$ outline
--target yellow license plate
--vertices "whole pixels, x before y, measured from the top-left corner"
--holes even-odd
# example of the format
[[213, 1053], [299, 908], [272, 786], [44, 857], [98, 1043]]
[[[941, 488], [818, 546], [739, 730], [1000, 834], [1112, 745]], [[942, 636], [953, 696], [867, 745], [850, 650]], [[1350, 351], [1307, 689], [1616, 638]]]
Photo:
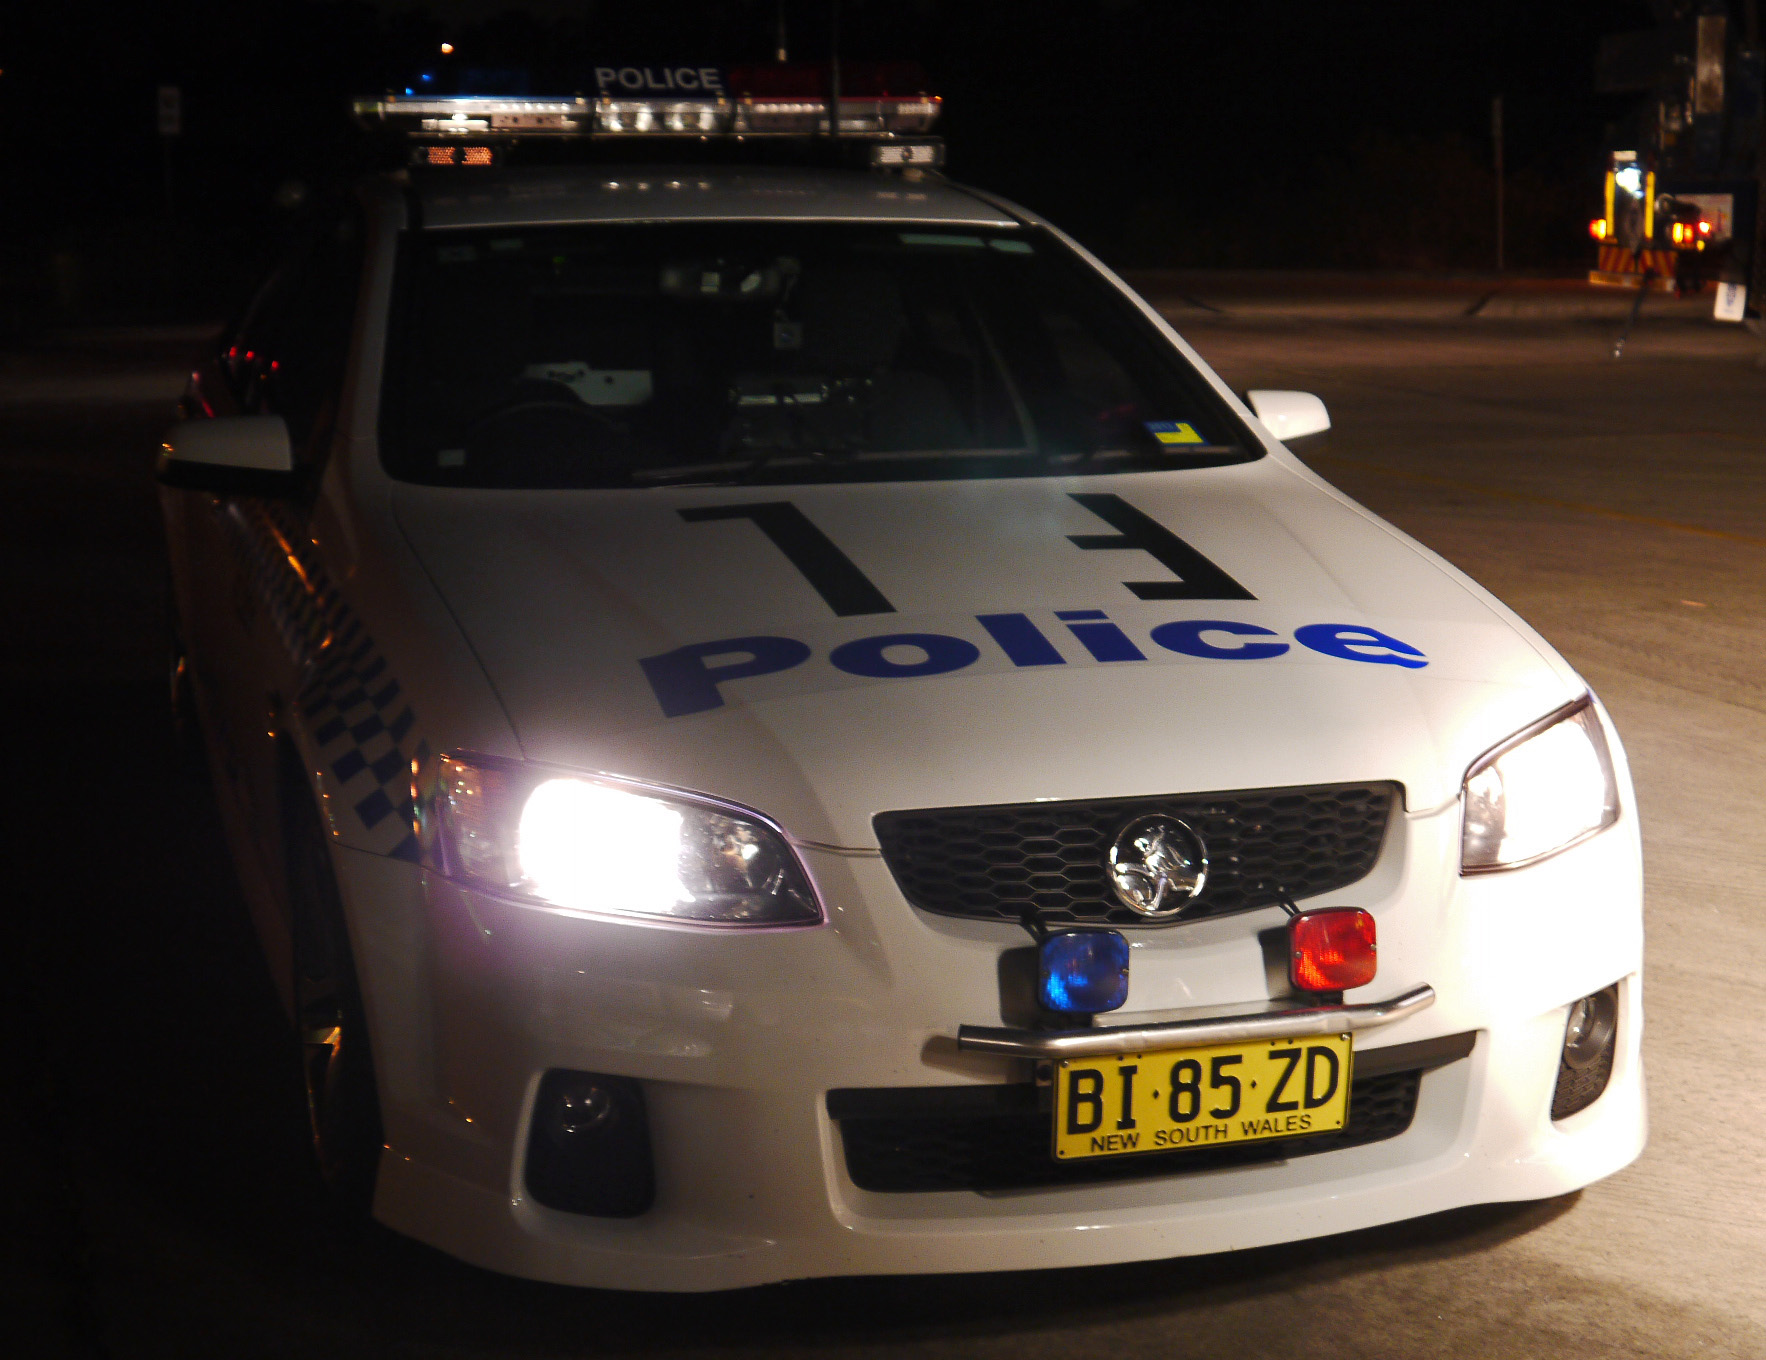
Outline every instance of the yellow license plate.
[[1265, 1139], [1299, 1137], [1340, 1129], [1347, 1120], [1352, 1061], [1351, 1039], [1345, 1034], [1295, 1040], [1259, 1041], [1085, 1059], [1064, 1059], [1056, 1063], [1053, 1152], [1058, 1161], [1192, 1149]]

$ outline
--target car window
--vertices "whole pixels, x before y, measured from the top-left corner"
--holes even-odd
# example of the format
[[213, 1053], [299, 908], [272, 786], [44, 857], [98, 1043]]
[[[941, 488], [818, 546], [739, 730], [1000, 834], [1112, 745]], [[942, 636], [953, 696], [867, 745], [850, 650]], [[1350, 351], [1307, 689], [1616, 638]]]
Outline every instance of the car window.
[[1202, 378], [1127, 299], [1050, 234], [1022, 229], [939, 230], [819, 223], [716, 223], [411, 232], [402, 247], [382, 412], [382, 450], [390, 472], [407, 480], [477, 486], [629, 486], [1051, 474], [1204, 466], [1255, 458], [1260, 449]]

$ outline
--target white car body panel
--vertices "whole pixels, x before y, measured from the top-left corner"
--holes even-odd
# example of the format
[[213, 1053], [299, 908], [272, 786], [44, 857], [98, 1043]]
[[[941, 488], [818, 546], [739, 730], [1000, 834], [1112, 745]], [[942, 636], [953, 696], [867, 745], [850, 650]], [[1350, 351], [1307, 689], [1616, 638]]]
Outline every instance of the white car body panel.
[[[1620, 820], [1582, 845], [1520, 871], [1460, 876], [1460, 780], [1477, 756], [1587, 690], [1545, 641], [1468, 579], [1325, 484], [1290, 456], [1147, 305], [1139, 303], [1265, 444], [1257, 462], [1183, 472], [959, 482], [600, 491], [473, 491], [396, 483], [381, 466], [375, 430], [396, 235], [411, 219], [404, 199], [381, 199], [332, 455], [311, 514], [164, 491], [181, 612], [208, 618], [197, 686], [207, 709], [250, 714], [279, 699], [269, 743], [243, 739], [216, 760], [232, 838], [273, 966], [281, 956], [273, 832], [260, 834], [278, 739], [293, 743], [325, 811], [372, 1034], [386, 1137], [374, 1212], [391, 1226], [481, 1266], [558, 1282], [635, 1289], [717, 1289], [826, 1274], [1017, 1269], [1210, 1252], [1337, 1232], [1465, 1204], [1559, 1194], [1614, 1172], [1643, 1144], [1641, 872], [1635, 806], [1619, 740], [1602, 714], [1619, 781]], [[1364, 906], [1380, 924], [1379, 977], [1349, 1003], [1432, 985], [1433, 1007], [1357, 1040], [1357, 1051], [1475, 1033], [1472, 1056], [1426, 1074], [1413, 1125], [1391, 1140], [1266, 1165], [993, 1194], [865, 1192], [848, 1178], [828, 1090], [1023, 1081], [1023, 1063], [956, 1050], [958, 1025], [1002, 1023], [997, 958], [1027, 939], [1013, 924], [937, 916], [910, 907], [878, 851], [873, 816], [889, 810], [1371, 781], [1396, 781], [1404, 796], [1372, 874], [1304, 906]], [[794, 931], [697, 930], [575, 917], [464, 888], [417, 863], [400, 799], [411, 762], [443, 749], [534, 761], [698, 791], [765, 812], [796, 844], [828, 914], [824, 926]], [[949, 186], [782, 172], [620, 174], [617, 187], [567, 174], [428, 194], [421, 229], [668, 218], [899, 220], [994, 225], [1035, 218]], [[540, 1076], [554, 1067], [638, 1077], [649, 1105], [658, 1190], [654, 1209], [628, 1222], [544, 1209], [524, 1192], [522, 1156]], [[1129, 1001], [1111, 1024], [1280, 999], [1256, 937], [1284, 920], [1274, 909], [1135, 932]], [[876, 584], [894, 612], [839, 617], [752, 521], [684, 522], [682, 508], [779, 501], [792, 502]], [[1124, 586], [1170, 574], [1141, 550], [1082, 550], [1069, 537], [1110, 532], [1073, 494], [1115, 495], [1201, 550], [1255, 599], [1142, 601]], [[798, 666], [717, 685], [718, 705], [670, 717], [639, 661], [698, 644], [760, 635], [797, 639], [811, 652]], [[1554, 1123], [1548, 1112], [1570, 1002], [1620, 983], [1620, 1046], [1607, 1092], [1584, 1112]], [[838, 645], [898, 632], [962, 639], [977, 659], [945, 674], [875, 679], [829, 662]], [[1288, 650], [1252, 661], [1181, 654], [1151, 641], [1158, 624], [1201, 618], [1261, 626]], [[1374, 628], [1422, 654], [1422, 667], [1325, 655], [1294, 637], [1312, 623]], [[250, 649], [230, 644], [215, 542], [266, 590]], [[1015, 666], [978, 619], [1022, 612], [1062, 654], [1062, 665]], [[1055, 614], [1102, 609], [1145, 659], [1100, 663]]]
[[[394, 500], [400, 524], [475, 644], [529, 758], [699, 789], [710, 772], [720, 796], [765, 809], [801, 840], [870, 848], [872, 815], [889, 809], [1393, 778], [1404, 783], [1411, 808], [1436, 808], [1456, 798], [1460, 775], [1477, 755], [1578, 692], [1475, 596], [1355, 513], [1320, 498], [1272, 464], [1117, 477], [786, 488], [763, 497], [795, 504], [863, 569], [900, 612], [838, 619], [782, 554], [747, 520], [683, 523], [680, 507], [757, 500], [754, 491], [617, 492], [481, 492], [401, 487]], [[1170, 574], [1139, 551], [1079, 551], [1067, 536], [1108, 529], [1069, 495], [1108, 490], [1172, 529], [1256, 594], [1256, 601], [1138, 601], [1122, 581]], [[811, 660], [782, 673], [727, 682], [720, 709], [665, 719], [637, 661], [681, 646], [757, 634], [793, 637], [811, 645]], [[981, 658], [951, 675], [874, 679], [842, 673], [826, 660], [834, 646], [860, 637], [920, 633], [963, 638]], [[1289, 651], [1268, 660], [1201, 659], [1164, 650], [1147, 639], [1158, 623], [1191, 618], [1234, 620], [1269, 628]], [[1371, 625], [1419, 648], [1429, 659], [1422, 669], [1328, 657], [1291, 642], [1293, 628], [1316, 623]], [[1063, 667], [1016, 668], [976, 620], [979, 614], [1025, 611], [1067, 659]], [[1098, 663], [1068, 633], [1055, 611], [1102, 609], [1148, 660]], [[777, 752], [819, 793], [781, 788]], [[904, 739], [937, 758], [890, 760]], [[1256, 743], [1225, 737], [1256, 731]]]
[[989, 204], [983, 197], [931, 180], [890, 182], [886, 177], [848, 174], [808, 174], [787, 169], [660, 166], [622, 166], [587, 175], [580, 171], [539, 172], [492, 184], [470, 179], [423, 195], [424, 229], [445, 229], [648, 221], [743, 220], [877, 221], [975, 226], [1015, 226], [1023, 216]]

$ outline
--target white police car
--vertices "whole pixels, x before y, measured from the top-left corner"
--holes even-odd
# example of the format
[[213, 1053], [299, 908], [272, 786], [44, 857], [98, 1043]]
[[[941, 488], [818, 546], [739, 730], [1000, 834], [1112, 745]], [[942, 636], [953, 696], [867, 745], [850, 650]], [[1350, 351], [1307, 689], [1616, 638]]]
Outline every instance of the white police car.
[[[1323, 407], [1301, 393], [1232, 394], [1154, 311], [1060, 232], [1019, 208], [916, 172], [669, 163], [500, 168], [498, 134], [763, 136], [805, 100], [760, 92], [680, 100], [380, 102], [435, 171], [375, 180], [273, 278], [192, 385], [159, 461], [179, 623], [175, 689], [199, 713], [242, 880], [304, 1051], [318, 1162], [335, 1191], [398, 1230], [488, 1268], [573, 1284], [693, 1291], [828, 1274], [1016, 1269], [1203, 1253], [1331, 1233], [1473, 1203], [1556, 1195], [1620, 1169], [1642, 1148], [1640, 838], [1621, 746], [1586, 684], [1539, 636], [1468, 579], [1307, 472], [1277, 440], [1324, 428]], [[875, 162], [927, 163], [926, 98], [886, 93], [842, 110], [841, 129]]]

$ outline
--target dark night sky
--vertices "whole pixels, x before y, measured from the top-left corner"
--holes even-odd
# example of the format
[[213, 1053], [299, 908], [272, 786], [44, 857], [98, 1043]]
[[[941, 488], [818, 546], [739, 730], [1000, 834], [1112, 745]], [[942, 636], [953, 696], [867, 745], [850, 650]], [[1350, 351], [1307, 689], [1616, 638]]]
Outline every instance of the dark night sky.
[[[1593, 50], [1601, 34], [1652, 22], [1644, 0], [1479, 0], [1458, 4], [1304, 4], [1283, 0], [843, 0], [842, 55], [919, 59], [945, 97], [952, 174], [1019, 198], [1121, 263], [1210, 266], [1481, 268], [1491, 256], [1490, 96], [1504, 93], [1511, 181], [1511, 257], [1523, 266], [1575, 265], [1597, 190], [1603, 127], [1627, 106], [1591, 92]], [[233, 286], [273, 216], [269, 195], [289, 175], [313, 177], [348, 161], [344, 99], [404, 79], [448, 38], [464, 61], [535, 67], [537, 86], [574, 84], [572, 72], [600, 60], [762, 61], [770, 51], [777, 0], [411, 4], [354, 0], [186, 0], [128, 5], [62, 0], [13, 9], [0, 34], [0, 100], [8, 127], [33, 129], [25, 144], [13, 143], [3, 281], [9, 295], [38, 288], [53, 256], [77, 258], [82, 300], [128, 304], [128, 277], [145, 236], [165, 237], [162, 149], [153, 127], [155, 86], [175, 82], [185, 90], [186, 133], [172, 150], [178, 250], [202, 263], [183, 291], [204, 298]], [[829, 4], [787, 0], [793, 56], [817, 57], [827, 50]]]

